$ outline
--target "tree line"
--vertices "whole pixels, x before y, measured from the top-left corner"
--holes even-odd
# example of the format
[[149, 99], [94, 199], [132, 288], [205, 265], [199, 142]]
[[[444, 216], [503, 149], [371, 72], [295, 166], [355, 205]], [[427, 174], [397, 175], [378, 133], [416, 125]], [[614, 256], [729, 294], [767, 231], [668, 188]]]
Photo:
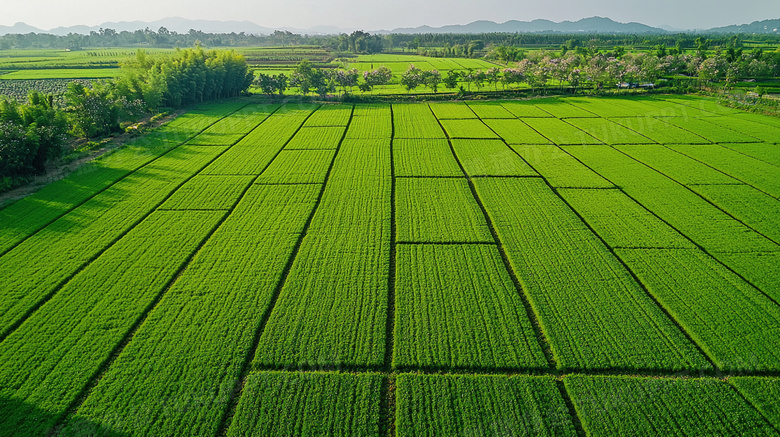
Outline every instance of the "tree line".
[[43, 170], [47, 161], [61, 156], [64, 150], [63, 146], [69, 137], [90, 138], [103, 136], [122, 131], [122, 125], [137, 121], [144, 115], [159, 111], [164, 108], [181, 108], [191, 104], [240, 95], [251, 85], [253, 77], [244, 58], [233, 51], [206, 51], [199, 47], [178, 51], [172, 56], [149, 57], [140, 49], [133, 60], [122, 66], [122, 75], [114, 80], [93, 81], [90, 87], [78, 82], [70, 83], [60, 105], [56, 104], [54, 98], [35, 91], [30, 92], [29, 103], [20, 103], [15, 100], [0, 96], [0, 190]]

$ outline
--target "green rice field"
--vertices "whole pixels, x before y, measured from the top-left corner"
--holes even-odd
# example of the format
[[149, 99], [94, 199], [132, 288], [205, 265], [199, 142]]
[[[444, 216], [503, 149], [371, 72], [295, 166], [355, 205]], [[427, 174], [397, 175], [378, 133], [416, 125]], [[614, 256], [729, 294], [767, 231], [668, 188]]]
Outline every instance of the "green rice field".
[[[780, 123], [776, 118], [737, 111], [700, 96], [659, 96], [628, 98], [549, 98], [511, 101], [360, 104], [271, 103], [245, 98], [198, 106], [155, 131], [0, 209], [0, 436], [186, 436], [527, 436], [779, 435], [780, 428]], [[362, 63], [395, 62], [386, 56]]]

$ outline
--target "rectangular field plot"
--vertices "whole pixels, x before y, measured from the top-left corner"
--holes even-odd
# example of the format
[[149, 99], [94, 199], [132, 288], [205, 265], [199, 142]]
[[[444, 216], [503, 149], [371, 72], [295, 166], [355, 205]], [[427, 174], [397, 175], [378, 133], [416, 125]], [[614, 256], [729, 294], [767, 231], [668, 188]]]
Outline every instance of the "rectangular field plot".
[[776, 378], [746, 377], [734, 377], [728, 379], [728, 383], [735, 387], [742, 395], [752, 405], [776, 428], [780, 428], [780, 379]]
[[397, 246], [396, 298], [393, 364], [395, 368], [455, 369], [512, 369], [547, 368], [547, 362], [529, 321], [520, 298], [495, 246], [491, 245], [455, 245], [416, 244]]
[[640, 110], [619, 104], [624, 100], [617, 98], [596, 98], [574, 97], [572, 98], [567, 98], [566, 102], [601, 117], [620, 117], [643, 116], [645, 111]]
[[713, 256], [759, 289], [775, 301], [780, 303], [780, 275], [777, 275], [777, 266], [780, 265], [780, 252], [727, 253], [714, 253]]
[[258, 104], [245, 106], [227, 117], [215, 123], [203, 132], [187, 143], [189, 145], [219, 145], [228, 146], [233, 144], [238, 141], [260, 124], [275, 111], [280, 107], [277, 105]]
[[760, 123], [739, 117], [735, 116], [730, 116], [726, 117], [710, 117], [705, 119], [710, 123], [739, 132], [762, 141], [775, 144], [780, 143], [780, 126], [773, 126], [768, 124]]
[[506, 102], [501, 102], [502, 106], [515, 116], [519, 118], [545, 118], [554, 117], [551, 114], [539, 108], [529, 101], [510, 101]]
[[238, 200], [252, 180], [252, 176], [215, 176], [204, 175], [196, 176], [182, 186], [157, 209], [184, 210], [226, 210], [231, 208]]
[[492, 130], [479, 120], [442, 120], [441, 123], [450, 138], [477, 139], [498, 139], [498, 136]]
[[320, 204], [297, 254], [260, 340], [254, 364], [271, 368], [323, 366], [379, 366], [384, 362], [390, 257], [391, 197], [390, 140], [350, 141], [342, 144]]
[[557, 119], [531, 118], [523, 121], [536, 131], [558, 145], [575, 145], [598, 144], [602, 144], [602, 142], [585, 132], [561, 120]]
[[710, 144], [710, 141], [700, 136], [665, 122], [663, 118], [643, 117], [633, 117], [631, 118], [612, 118], [611, 120], [648, 138], [660, 144]]
[[483, 214], [473, 197], [465, 178], [398, 178], [396, 182], [396, 239], [400, 242], [424, 242], [428, 243], [459, 242], [479, 242], [494, 243]]
[[[20, 401], [3, 407], [4, 413], [0, 423], [3, 429], [12, 429], [27, 435], [44, 435], [78, 398], [94, 376], [139, 319], [155, 301], [191, 255], [224, 215], [222, 211], [162, 211], [153, 213], [70, 281], [17, 329], [0, 343], [0, 397]], [[31, 402], [49, 413], [48, 420], [29, 420], [23, 401]]]
[[559, 193], [564, 199], [611, 248], [695, 248], [694, 244], [687, 240], [683, 235], [676, 231], [619, 190], [587, 189], [559, 189]]
[[352, 112], [352, 105], [340, 104], [324, 104], [318, 108], [306, 122], [304, 126], [307, 127], [321, 127], [336, 126], [343, 127], [348, 125]]
[[[346, 138], [351, 139], [387, 139], [392, 137], [393, 129], [393, 120], [390, 105], [359, 105], [355, 107], [354, 113], [347, 131]], [[444, 137], [442, 133], [441, 137]]]
[[671, 371], [686, 369], [707, 369], [711, 367], [704, 358], [644, 292], [618, 260], [552, 190], [539, 180], [527, 178], [522, 179], [480, 178], [474, 182], [514, 270], [547, 338], [559, 369], [663, 369]]
[[551, 144], [547, 145], [512, 145], [511, 147], [542, 176], [554, 187], [595, 188], [610, 188], [615, 186], [591, 170], [557, 146]]
[[619, 249], [615, 252], [639, 278], [656, 299], [715, 363], [719, 369], [726, 371], [780, 371], [780, 307], [709, 256], [698, 250], [634, 249]]
[[250, 374], [227, 436], [276, 435], [303, 435], [312, 436], [325, 435], [378, 437], [383, 434], [380, 427], [382, 420], [380, 411], [383, 401], [382, 384], [383, 376], [376, 374], [300, 373], [287, 372], [260, 372]]
[[0, 258], [0, 275], [3, 279], [3, 285], [0, 289], [0, 335], [5, 334], [8, 329], [20, 320], [49, 294], [58, 288], [58, 284], [66, 280], [132, 228], [180, 185], [215, 158], [224, 148], [218, 147], [181, 146], [119, 182], [52, 223], [20, 244]]
[[285, 147], [286, 150], [311, 149], [336, 149], [345, 133], [346, 127], [307, 127], [303, 126], [295, 135]]
[[516, 119], [515, 115], [502, 106], [500, 102], [481, 102], [477, 103], [468, 103], [469, 107], [482, 119]]
[[400, 436], [488, 435], [537, 436], [568, 436], [576, 434], [573, 421], [554, 379], [548, 377], [508, 376], [458, 376], [402, 374], [396, 378], [396, 432]]
[[285, 150], [281, 151], [268, 167], [257, 179], [257, 183], [264, 184], [291, 184], [324, 183], [327, 172], [332, 162], [336, 151], [334, 150]]
[[720, 104], [717, 99], [697, 96], [689, 96], [683, 95], [681, 96], [663, 96], [662, 100], [685, 106], [690, 111], [687, 115], [699, 117], [711, 117], [721, 115], [730, 115], [742, 113], [740, 110], [728, 107]]
[[616, 150], [605, 146], [585, 147], [566, 147], [567, 151], [600, 174], [613, 182], [634, 199], [683, 234], [710, 252], [768, 252], [780, 250], [780, 246], [753, 231], [683, 186]]
[[730, 144], [724, 143], [720, 145], [728, 148], [743, 154], [773, 165], [780, 167], [780, 145], [768, 143], [752, 143]]
[[395, 175], [401, 177], [454, 177], [460, 177], [464, 176], [462, 171], [454, 157], [449, 142], [445, 139], [395, 139], [393, 144]]
[[584, 131], [606, 144], [614, 145], [617, 144], [651, 144], [655, 142], [631, 130], [608, 119], [600, 118], [601, 119], [591, 118], [581, 118], [579, 119], [571, 119], [567, 120], [568, 123]]
[[599, 116], [578, 106], [566, 102], [570, 99], [553, 99], [545, 99], [533, 100], [533, 102], [537, 107], [558, 118], [576, 118], [599, 117]]
[[659, 145], [625, 145], [615, 147], [619, 150], [683, 185], [718, 184], [741, 184], [741, 182], [715, 169], [667, 147]]
[[430, 103], [430, 108], [439, 120], [446, 119], [477, 119], [478, 117], [466, 103], [456, 102], [445, 102], [443, 103]]
[[509, 144], [551, 144], [551, 141], [546, 138], [520, 120], [498, 119], [488, 119], [483, 122], [499, 135], [505, 141]]
[[452, 140], [453, 148], [458, 159], [466, 172], [470, 177], [489, 176], [539, 176], [536, 172], [502, 141], [498, 140]]
[[[320, 186], [253, 186], [232, 213], [207, 242], [161, 300], [75, 414], [75, 422], [107, 427], [129, 434], [168, 435], [212, 434], [217, 433], [221, 414], [228, 405], [228, 398], [217, 394], [238, 382], [262, 316], [269, 310], [273, 294], [319, 194]], [[170, 409], [170, 398], [200, 400], [186, 408]], [[121, 411], [124, 419], [121, 423], [114, 422], [116, 411]]]
[[445, 135], [440, 126], [436, 118], [427, 105], [411, 104], [396, 104], [392, 105], [393, 113], [394, 138], [445, 138]]
[[780, 201], [752, 187], [745, 185], [702, 185], [690, 187], [697, 193], [748, 226], [776, 242], [780, 242]]
[[725, 382], [715, 379], [679, 379], [572, 375], [564, 377], [564, 383], [587, 435], [632, 435], [655, 436], [682, 435], [718, 435], [722, 436], [759, 435], [770, 435], [775, 433], [774, 429], [732, 388]]
[[744, 143], [757, 142], [760, 141], [756, 138], [725, 127], [721, 124], [722, 118], [669, 117], [664, 117], [663, 121], [694, 133], [715, 143], [723, 142], [738, 143]]
[[776, 198], [780, 199], [780, 167], [775, 166], [728, 149], [715, 145], [709, 146], [674, 146], [673, 149], [713, 167], [723, 172]]

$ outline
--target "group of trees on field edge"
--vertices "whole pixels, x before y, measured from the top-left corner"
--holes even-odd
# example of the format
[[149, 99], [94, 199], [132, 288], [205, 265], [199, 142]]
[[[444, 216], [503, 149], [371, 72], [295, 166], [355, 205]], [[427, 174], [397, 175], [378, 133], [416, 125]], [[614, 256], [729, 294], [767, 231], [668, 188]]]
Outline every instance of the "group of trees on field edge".
[[29, 96], [29, 103], [20, 103], [15, 100], [0, 96], [0, 192], [14, 184], [14, 180], [23, 179], [43, 170], [47, 160], [61, 156], [68, 137], [90, 138], [108, 135], [122, 130], [122, 124], [135, 122], [144, 115], [166, 108], [180, 108], [195, 103], [240, 95], [251, 85], [253, 77], [244, 58], [232, 51], [206, 51], [198, 48], [179, 50], [172, 56], [150, 57], [139, 50], [133, 60], [123, 65], [121, 76], [113, 80], [94, 81], [90, 87], [78, 82], [70, 83], [59, 106], [53, 98], [32, 90]]

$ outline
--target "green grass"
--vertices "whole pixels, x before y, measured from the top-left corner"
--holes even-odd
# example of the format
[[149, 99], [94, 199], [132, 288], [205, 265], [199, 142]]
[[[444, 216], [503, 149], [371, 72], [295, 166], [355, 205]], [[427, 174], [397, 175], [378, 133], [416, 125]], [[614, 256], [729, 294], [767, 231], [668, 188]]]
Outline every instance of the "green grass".
[[470, 369], [542, 369], [547, 367], [547, 362], [526, 314], [520, 297], [504, 267], [497, 249], [492, 245], [464, 245], [404, 244], [397, 248], [397, 265], [393, 366], [400, 369]]
[[425, 375], [401, 374], [396, 379], [397, 400], [396, 431], [399, 436], [474, 435], [551, 436], [573, 435], [575, 431], [573, 421], [553, 379], [544, 377], [468, 376]]
[[[225, 212], [183, 211], [160, 211], [151, 215], [78, 275], [26, 323], [5, 339], [0, 346], [0, 354], [3, 363], [0, 378], [3, 382], [2, 395], [6, 397], [32, 402], [57, 416], [64, 414], [71, 403], [75, 401], [113, 351], [130, 331], [134, 323], [165, 289], [189, 256], [221, 219]], [[54, 421], [42, 422], [30, 420], [12, 406], [4, 411], [1, 427], [32, 435], [45, 433], [55, 425]], [[42, 349], [46, 351], [45, 359], [36, 359]]]
[[615, 186], [611, 183], [597, 174], [557, 146], [549, 144], [545, 145], [512, 145], [511, 147], [542, 176], [543, 176], [550, 185], [557, 188], [610, 188]]
[[707, 379], [663, 379], [630, 377], [582, 376], [570, 376], [563, 379], [585, 431], [590, 435], [619, 436], [646, 435], [773, 435], [776, 431], [730, 387], [725, 382]]
[[711, 368], [706, 361], [644, 293], [620, 262], [589, 230], [569, 208], [541, 180], [525, 178], [520, 179], [484, 178], [475, 181], [477, 192], [483, 202], [501, 240], [512, 267], [517, 275], [547, 337], [558, 369], [661, 369], [673, 371]]
[[473, 197], [467, 182], [462, 178], [403, 178], [396, 181], [396, 237], [399, 242], [442, 243], [453, 242], [494, 242], [486, 223], [482, 212]]
[[451, 140], [456, 155], [467, 175], [471, 177], [492, 176], [537, 176], [538, 174], [510, 148], [500, 140], [493, 140], [478, 139], [474, 140]]
[[735, 387], [745, 398], [751, 404], [776, 428], [780, 427], [780, 395], [780, 381], [776, 378], [740, 377], [736, 377], [728, 379], [728, 383]]
[[566, 151], [618, 186], [646, 208], [706, 250], [716, 252], [768, 252], [780, 250], [779, 246], [745, 226], [690, 190], [648, 167], [612, 148], [604, 146], [566, 147]]
[[716, 145], [710, 146], [673, 146], [674, 150], [710, 166], [744, 183], [752, 186], [780, 200], [780, 167], [775, 166], [732, 150], [723, 148]]
[[[638, 277], [648, 290], [721, 370], [726, 371], [780, 371], [780, 307], [733, 273], [699, 250], [651, 249], [618, 249], [616, 253]], [[731, 339], [740, 339], [730, 341], [723, 338], [723, 333], [729, 333]]]
[[[90, 393], [75, 415], [76, 423], [86, 423], [126, 432], [157, 434], [215, 433], [222, 413], [227, 406], [229, 392], [240, 379], [243, 363], [247, 360], [252, 340], [260, 322], [259, 315], [269, 311], [273, 293], [309, 214], [315, 206], [320, 187], [313, 185], [296, 186], [252, 186], [231, 214], [198, 253], [161, 300], [101, 381]], [[171, 399], [187, 400], [191, 408], [171, 408]], [[149, 416], [149, 410], [165, 411], [165, 414]], [[132, 392], [117, 388], [133, 386]]]
[[563, 120], [551, 118], [530, 118], [522, 120], [533, 129], [557, 145], [578, 145], [603, 144], [600, 140], [580, 129], [567, 123]]
[[384, 360], [385, 322], [388, 294], [391, 193], [389, 141], [349, 141], [342, 144], [320, 204], [303, 241], [260, 341], [254, 365], [281, 368], [289, 366], [302, 367], [331, 366], [380, 366]]
[[261, 372], [251, 375], [227, 436], [278, 435], [325, 436], [329, 435], [350, 436], [380, 436], [382, 396], [381, 392], [382, 376], [375, 374], [350, 375], [346, 374]]
[[460, 168], [451, 151], [449, 143], [446, 139], [398, 139], [393, 141], [395, 173], [398, 176], [431, 177], [448, 176], [464, 176]]
[[558, 189], [559, 194], [608, 245], [613, 248], [683, 248], [692, 249], [696, 247], [683, 236], [633, 200], [620, 190], [590, 189], [566, 189]]

